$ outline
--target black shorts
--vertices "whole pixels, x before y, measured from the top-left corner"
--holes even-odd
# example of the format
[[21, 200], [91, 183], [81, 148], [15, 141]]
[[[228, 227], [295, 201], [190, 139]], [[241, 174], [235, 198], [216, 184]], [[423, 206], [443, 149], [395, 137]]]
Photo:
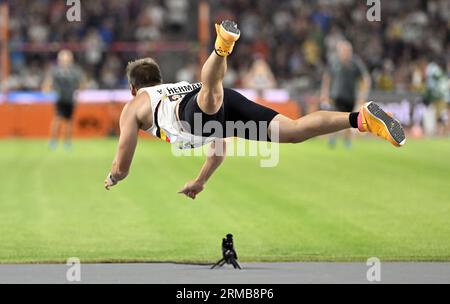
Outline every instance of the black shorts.
[[[207, 137], [214, 136], [219, 138], [238, 137], [251, 140], [270, 141], [268, 133], [268, 128], [270, 123], [279, 113], [271, 109], [251, 101], [241, 94], [231, 89], [224, 89], [224, 98], [222, 106], [216, 114], [210, 115], [203, 113], [197, 103], [197, 97], [200, 89], [197, 89], [185, 96], [181, 102], [179, 108], [179, 117], [186, 131], [197, 136]], [[210, 121], [216, 122], [220, 125], [222, 130], [217, 130], [215, 127], [210, 130], [205, 130], [205, 126]], [[194, 114], [201, 117], [201, 124], [194, 124]]]
[[355, 104], [355, 100], [345, 99], [341, 98], [337, 98], [335, 99], [334, 100], [334, 106], [336, 111], [341, 112], [353, 112], [354, 110]]
[[65, 119], [72, 119], [75, 105], [74, 104], [73, 102], [61, 101], [57, 101], [55, 105], [57, 115]]

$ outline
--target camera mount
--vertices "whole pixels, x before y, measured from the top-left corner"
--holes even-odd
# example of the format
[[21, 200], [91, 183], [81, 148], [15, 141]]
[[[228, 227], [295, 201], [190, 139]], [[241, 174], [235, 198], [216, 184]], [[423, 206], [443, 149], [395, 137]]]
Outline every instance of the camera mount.
[[222, 243], [222, 255], [223, 255], [222, 259], [217, 262], [217, 263], [213, 265], [211, 269], [215, 269], [217, 267], [222, 267], [226, 264], [231, 265], [236, 269], [241, 269], [241, 268], [238, 262], [237, 263], [238, 257], [236, 251], [234, 247], [233, 236], [232, 234], [228, 234], [227, 233], [226, 238], [223, 238]]

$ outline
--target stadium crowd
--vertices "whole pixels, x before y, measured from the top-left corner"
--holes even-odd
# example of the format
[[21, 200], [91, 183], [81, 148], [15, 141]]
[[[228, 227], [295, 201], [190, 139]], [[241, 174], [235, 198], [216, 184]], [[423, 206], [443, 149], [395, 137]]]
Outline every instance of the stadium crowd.
[[[351, 41], [357, 54], [362, 58], [370, 71], [375, 88], [386, 90], [422, 91], [426, 83], [426, 67], [433, 60], [446, 74], [450, 69], [450, 2], [446, 0], [413, 0], [408, 2], [393, 0], [382, 2], [382, 22], [368, 22], [366, 18], [366, 1], [347, 0], [211, 0], [213, 20], [229, 18], [238, 20], [243, 34], [236, 53], [231, 57], [230, 72], [227, 79], [228, 85], [239, 86], [246, 85], [246, 79], [253, 69], [252, 64], [255, 60], [260, 67], [263, 61], [269, 65], [263, 68], [272, 72], [277, 85], [281, 86], [293, 81], [303, 84], [306, 88], [318, 88], [327, 61], [333, 54], [336, 41], [346, 38]], [[43, 79], [42, 71], [49, 68], [54, 61], [56, 52], [52, 48], [55, 43], [62, 42], [75, 51], [77, 63], [81, 66], [86, 76], [89, 88], [109, 88], [126, 87], [124, 68], [128, 60], [139, 55], [159, 55], [148, 52], [117, 48], [119, 42], [135, 43], [149, 41], [186, 41], [195, 42], [197, 38], [197, 1], [179, 0], [108, 0], [82, 1], [81, 22], [67, 22], [66, 17], [66, 1], [56, 0], [16, 0], [11, 2], [11, 16], [10, 25], [12, 72], [8, 85], [10, 89], [38, 89]], [[165, 68], [175, 70], [167, 81], [195, 79], [196, 66], [195, 47], [183, 68], [175, 66]]]

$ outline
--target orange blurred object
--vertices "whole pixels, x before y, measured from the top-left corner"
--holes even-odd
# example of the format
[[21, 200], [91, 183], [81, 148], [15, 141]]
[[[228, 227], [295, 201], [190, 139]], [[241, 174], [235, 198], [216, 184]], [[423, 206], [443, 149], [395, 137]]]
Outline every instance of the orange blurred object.
[[[50, 125], [54, 112], [54, 107], [52, 103], [34, 104], [12, 104], [4, 103], [0, 105], [0, 138], [13, 137], [40, 138], [45, 138], [49, 136]], [[74, 137], [80, 138], [103, 137], [111, 135], [117, 135], [119, 131], [118, 123], [124, 103], [83, 103], [76, 106], [74, 118]], [[275, 103], [263, 100], [257, 100], [258, 103], [269, 107], [293, 119], [301, 117], [300, 110], [296, 102], [291, 101], [280, 103]]]

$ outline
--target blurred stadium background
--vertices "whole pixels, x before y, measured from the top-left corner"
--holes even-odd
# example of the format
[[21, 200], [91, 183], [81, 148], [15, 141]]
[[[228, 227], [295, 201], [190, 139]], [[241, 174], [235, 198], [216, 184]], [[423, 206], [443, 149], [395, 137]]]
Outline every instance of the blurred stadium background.
[[[365, 0], [222, 0], [200, 1], [176, 0], [109, 0], [81, 1], [81, 22], [68, 22], [66, 14], [69, 7], [64, 0], [0, 0], [1, 83], [0, 104], [0, 219], [4, 228], [0, 236], [0, 262], [62, 261], [70, 255], [94, 261], [213, 261], [219, 253], [217, 241], [230, 230], [248, 246], [241, 249], [245, 260], [353, 260], [375, 255], [387, 259], [450, 260], [450, 192], [448, 186], [450, 180], [449, 143], [450, 2], [446, 0], [381, 1], [381, 22], [369, 22], [366, 18], [368, 7]], [[359, 139], [351, 151], [330, 151], [323, 140], [295, 147], [282, 147], [280, 166], [272, 170], [258, 168], [256, 159], [246, 158], [230, 160], [194, 205], [176, 196], [176, 188], [195, 175], [202, 159], [173, 159], [170, 148], [150, 139], [143, 139], [131, 178], [111, 193], [103, 193], [102, 182], [114, 153], [115, 139], [103, 139], [118, 134], [118, 118], [123, 105], [131, 98], [124, 69], [128, 61], [145, 56], [154, 57], [160, 64], [166, 82], [197, 81], [199, 68], [211, 49], [214, 36], [212, 23], [224, 19], [237, 20], [243, 33], [230, 62], [225, 85], [239, 89], [251, 98], [294, 118], [321, 108], [320, 91], [323, 74], [339, 40], [348, 39], [370, 72], [372, 87], [369, 99], [379, 102], [401, 120], [413, 140], [402, 150], [394, 150], [374, 140]], [[71, 50], [84, 78], [82, 89], [76, 93], [77, 104], [74, 122], [76, 140], [72, 151], [49, 151], [47, 144], [56, 94], [41, 92], [44, 80], [51, 70], [61, 49]], [[354, 175], [362, 166], [374, 173], [373, 179]], [[244, 177], [237, 175], [243, 169], [249, 173]], [[167, 163], [171, 171], [163, 170], [162, 163]]]

